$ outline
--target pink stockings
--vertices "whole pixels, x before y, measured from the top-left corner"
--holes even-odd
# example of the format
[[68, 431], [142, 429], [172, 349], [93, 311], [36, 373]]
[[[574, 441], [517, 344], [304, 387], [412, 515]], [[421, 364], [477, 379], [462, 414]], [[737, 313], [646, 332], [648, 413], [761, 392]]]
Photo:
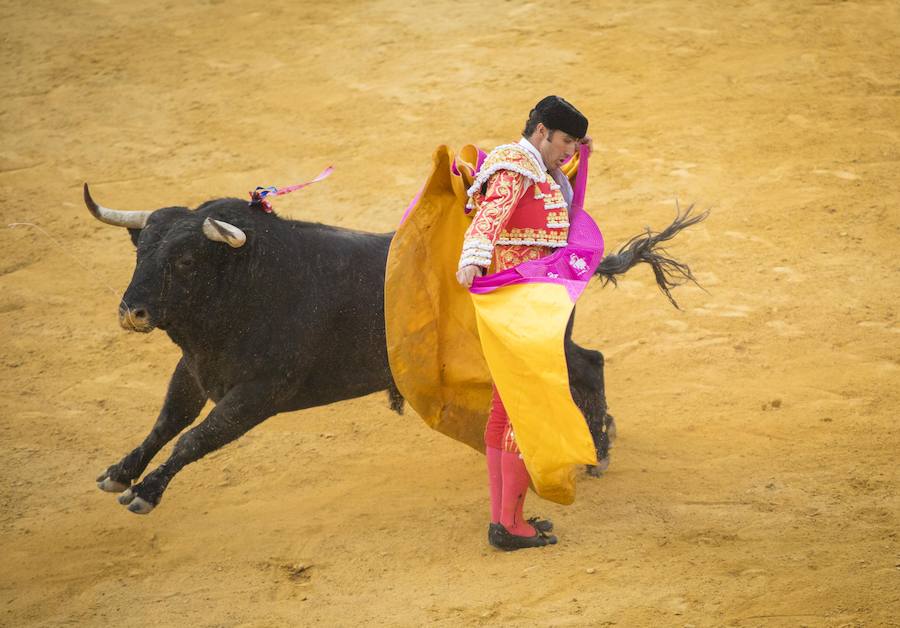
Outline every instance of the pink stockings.
[[486, 446], [486, 455], [490, 492], [491, 514], [491, 523], [499, 523], [501, 516], [502, 488], [502, 451], [494, 447]]
[[490, 417], [485, 432], [486, 453], [491, 501], [491, 523], [500, 523], [513, 535], [530, 537], [536, 533], [533, 527], [524, 520], [523, 509], [530, 481], [529, 475], [513, 441], [511, 443], [508, 417], [495, 387]]

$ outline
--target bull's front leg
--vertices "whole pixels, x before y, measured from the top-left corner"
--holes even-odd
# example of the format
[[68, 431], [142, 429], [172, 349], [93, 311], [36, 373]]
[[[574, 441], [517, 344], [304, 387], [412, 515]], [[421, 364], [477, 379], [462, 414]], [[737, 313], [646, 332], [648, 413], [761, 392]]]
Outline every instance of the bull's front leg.
[[141, 444], [117, 463], [107, 468], [97, 479], [97, 485], [102, 490], [110, 492], [121, 492], [128, 488], [143, 472], [152, 459], [162, 447], [196, 419], [208, 398], [189, 371], [183, 357], [177, 365], [172, 375], [164, 403], [156, 422], [150, 432]]
[[237, 385], [228, 392], [202, 422], [181, 436], [176, 443], [170, 456], [165, 462], [144, 477], [142, 481], [128, 489], [120, 495], [119, 502], [127, 506], [130, 511], [139, 514], [147, 514], [158, 505], [167, 486], [174, 476], [185, 466], [216, 450], [239, 437], [275, 413], [273, 400], [277, 395], [271, 384], [246, 383]]

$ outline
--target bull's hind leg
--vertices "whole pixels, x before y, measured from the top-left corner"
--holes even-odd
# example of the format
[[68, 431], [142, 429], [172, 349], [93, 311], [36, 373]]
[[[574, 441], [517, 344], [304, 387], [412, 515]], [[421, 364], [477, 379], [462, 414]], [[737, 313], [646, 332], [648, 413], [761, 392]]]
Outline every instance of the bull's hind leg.
[[182, 435], [177, 441], [169, 458], [157, 468], [149, 473], [139, 482], [120, 495], [119, 502], [127, 506], [130, 511], [139, 514], [147, 514], [160, 502], [162, 495], [172, 478], [184, 467], [241, 436], [273, 414], [273, 401], [277, 396], [271, 385], [251, 384], [241, 384], [231, 389], [202, 422]]
[[110, 492], [120, 492], [128, 488], [135, 479], [139, 478], [151, 460], [163, 446], [194, 421], [205, 404], [207, 398], [187, 368], [182, 357], [173, 373], [164, 403], [156, 422], [150, 432], [141, 444], [117, 463], [107, 468], [97, 479], [98, 488]]
[[597, 466], [589, 465], [587, 469], [589, 474], [597, 476], [608, 468], [611, 444], [615, 437], [615, 425], [613, 417], [608, 414], [603, 373], [604, 361], [601, 352], [586, 349], [574, 343], [571, 339], [571, 322], [566, 336], [565, 347], [572, 396], [574, 401], [584, 415], [595, 445], [598, 462]]

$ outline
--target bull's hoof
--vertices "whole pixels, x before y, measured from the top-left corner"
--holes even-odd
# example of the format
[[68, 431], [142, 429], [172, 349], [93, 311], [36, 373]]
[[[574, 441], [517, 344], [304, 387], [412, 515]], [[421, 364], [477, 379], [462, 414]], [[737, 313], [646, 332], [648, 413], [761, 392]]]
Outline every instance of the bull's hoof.
[[600, 459], [595, 467], [598, 472], [598, 475], [603, 473], [607, 471], [610, 465], [610, 458], [608, 455], [607, 457]]
[[119, 493], [129, 488], [129, 485], [115, 481], [108, 477], [100, 477], [97, 482], [97, 487], [101, 490], [106, 492]]
[[608, 420], [606, 428], [606, 432], [609, 440], [609, 446], [611, 447], [617, 437], [617, 431], [616, 424], [614, 418], [610, 415], [608, 415]]
[[588, 476], [600, 478], [609, 467], [610, 463], [610, 459], [608, 456], [599, 460], [597, 465], [586, 465], [586, 472]]
[[133, 513], [142, 515], [149, 514], [154, 508], [154, 506], [140, 497], [135, 497], [128, 506], [128, 510]]
[[111, 476], [118, 465], [109, 466], [101, 475], [96, 478], [98, 488], [106, 492], [112, 492], [119, 493], [129, 488], [129, 484], [124, 483], [114, 480]]
[[137, 495], [132, 487], [127, 489], [118, 496], [118, 501], [121, 505], [126, 506], [129, 511], [136, 514], [148, 514], [156, 507], [146, 500]]
[[131, 488], [126, 488], [117, 498], [118, 502], [122, 505], [127, 505], [131, 503], [136, 497], [136, 496]]

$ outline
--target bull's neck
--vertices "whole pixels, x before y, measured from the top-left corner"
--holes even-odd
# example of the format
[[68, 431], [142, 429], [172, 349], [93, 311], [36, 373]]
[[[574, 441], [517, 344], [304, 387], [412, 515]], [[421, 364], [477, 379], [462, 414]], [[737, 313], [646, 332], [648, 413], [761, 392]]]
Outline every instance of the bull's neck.
[[[259, 332], [254, 330], [254, 326], [259, 324], [258, 313], [246, 304], [258, 301], [259, 296], [242, 292], [241, 294], [209, 299], [203, 304], [191, 307], [189, 316], [180, 316], [166, 326], [165, 331], [174, 343], [186, 353], [195, 354], [204, 354], [223, 351], [236, 344], [249, 339], [249, 335], [258, 336]], [[255, 313], [257, 320], [252, 320]]]

